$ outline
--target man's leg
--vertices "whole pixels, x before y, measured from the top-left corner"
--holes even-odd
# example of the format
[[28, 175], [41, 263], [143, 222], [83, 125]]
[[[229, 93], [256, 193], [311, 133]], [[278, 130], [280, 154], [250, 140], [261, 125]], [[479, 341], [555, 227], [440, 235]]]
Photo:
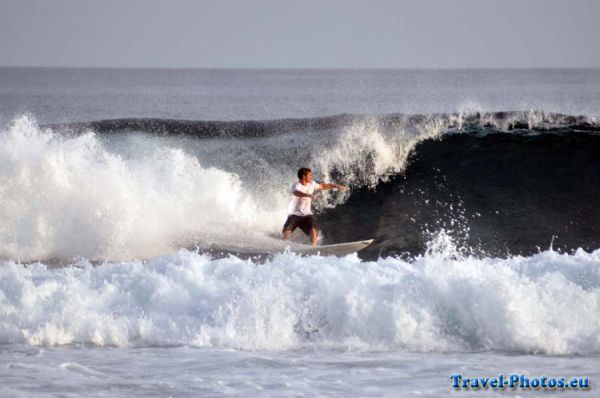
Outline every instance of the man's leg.
[[293, 216], [294, 215], [289, 215], [284, 224], [282, 232], [283, 236], [283, 240], [288, 240], [293, 231], [297, 226], [297, 217]]
[[316, 246], [317, 246], [317, 231], [315, 227], [311, 228], [310, 233], [311, 243], [313, 247]]
[[284, 230], [283, 233], [283, 240], [288, 240], [292, 232], [293, 231], [288, 230]]
[[316, 223], [314, 217], [315, 216], [309, 215], [304, 217], [303, 218], [302, 222], [301, 226], [300, 226], [304, 233], [309, 236], [311, 240], [311, 244], [313, 247], [317, 245], [317, 238], [318, 234], [316, 228]]

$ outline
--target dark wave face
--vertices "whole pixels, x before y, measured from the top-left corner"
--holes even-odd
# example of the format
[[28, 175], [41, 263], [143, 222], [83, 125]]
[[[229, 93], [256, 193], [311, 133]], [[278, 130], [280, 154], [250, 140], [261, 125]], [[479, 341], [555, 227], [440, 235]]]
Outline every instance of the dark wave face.
[[355, 240], [367, 236], [375, 238], [376, 243], [363, 254], [370, 258], [379, 255], [417, 254], [425, 251], [428, 233], [444, 229], [456, 239], [464, 250], [471, 253], [498, 256], [513, 254], [527, 255], [549, 247], [566, 251], [582, 248], [589, 251], [600, 247], [600, 137], [597, 133], [550, 133], [533, 130], [524, 135], [493, 131], [470, 130], [463, 133], [447, 135], [440, 139], [430, 139], [418, 144], [410, 157], [406, 171], [378, 185], [375, 189], [363, 188], [353, 193], [346, 203], [320, 215], [321, 226], [326, 235], [334, 236], [343, 241]]

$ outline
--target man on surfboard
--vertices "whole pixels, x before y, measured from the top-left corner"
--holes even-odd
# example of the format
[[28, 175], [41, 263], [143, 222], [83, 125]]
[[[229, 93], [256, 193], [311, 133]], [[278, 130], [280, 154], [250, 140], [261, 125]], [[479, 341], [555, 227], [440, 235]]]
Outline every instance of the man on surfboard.
[[312, 246], [317, 246], [317, 233], [315, 220], [311, 210], [311, 203], [316, 191], [332, 189], [346, 190], [346, 187], [338, 184], [318, 183], [312, 180], [312, 172], [310, 168], [303, 167], [298, 170], [298, 182], [294, 183], [291, 190], [292, 196], [288, 211], [288, 216], [283, 228], [283, 239], [287, 240], [293, 231], [298, 227], [306, 234], [310, 236]]

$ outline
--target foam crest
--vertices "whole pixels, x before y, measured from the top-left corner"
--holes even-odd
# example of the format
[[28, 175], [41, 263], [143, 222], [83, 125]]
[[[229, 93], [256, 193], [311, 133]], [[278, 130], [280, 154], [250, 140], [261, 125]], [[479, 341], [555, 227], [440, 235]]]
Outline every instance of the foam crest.
[[0, 257], [24, 260], [54, 258], [69, 258], [76, 255], [91, 258], [119, 258], [144, 257], [172, 250], [173, 241], [192, 236], [206, 240], [209, 236], [231, 236], [232, 226], [238, 229], [267, 230], [280, 222], [281, 215], [276, 211], [265, 211], [251, 194], [246, 191], [238, 175], [213, 167], [205, 167], [193, 156], [176, 147], [150, 144], [146, 153], [125, 156], [110, 150], [91, 132], [79, 135], [58, 135], [47, 129], [41, 129], [29, 117], [20, 117], [0, 133], [0, 193], [2, 200], [0, 207]]
[[[338, 181], [355, 188], [364, 187], [375, 188], [381, 181], [387, 181], [390, 176], [403, 172], [407, 166], [409, 156], [419, 142], [440, 137], [449, 128], [449, 120], [434, 116], [421, 118], [418, 122], [410, 119], [403, 118], [390, 122], [374, 117], [364, 119], [342, 129], [328, 145], [316, 148], [312, 155], [312, 162], [319, 173], [318, 178], [324, 181]], [[349, 195], [326, 192], [317, 205], [323, 207], [333, 207], [346, 199]]]
[[312, 347], [324, 347], [361, 350], [460, 351], [496, 350], [528, 353], [563, 354], [600, 353], [600, 251], [588, 253], [581, 250], [571, 255], [547, 251], [528, 257], [514, 257], [506, 259], [457, 256], [454, 249], [443, 244], [410, 262], [391, 257], [374, 262], [362, 262], [355, 255], [342, 258], [320, 257], [300, 257], [282, 253], [263, 265], [233, 257], [217, 259], [183, 250], [174, 255], [153, 258], [147, 262], [106, 263], [95, 268], [83, 260], [68, 268], [50, 269], [39, 263], [27, 267], [7, 261], [0, 269], [0, 343], [24, 343], [32, 345], [59, 345], [81, 343], [100, 345], [136, 346], [191, 345], [253, 350], [282, 350]]

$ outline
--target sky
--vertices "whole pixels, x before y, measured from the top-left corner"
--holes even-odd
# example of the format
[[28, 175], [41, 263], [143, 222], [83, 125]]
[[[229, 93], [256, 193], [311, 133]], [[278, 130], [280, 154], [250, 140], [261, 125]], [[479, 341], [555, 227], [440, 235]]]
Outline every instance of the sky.
[[168, 0], [0, 0], [0, 66], [132, 67], [187, 68], [532, 68], [539, 67], [600, 67], [600, 0], [378, 0], [302, 1], [272, 0], [222, 1]]

